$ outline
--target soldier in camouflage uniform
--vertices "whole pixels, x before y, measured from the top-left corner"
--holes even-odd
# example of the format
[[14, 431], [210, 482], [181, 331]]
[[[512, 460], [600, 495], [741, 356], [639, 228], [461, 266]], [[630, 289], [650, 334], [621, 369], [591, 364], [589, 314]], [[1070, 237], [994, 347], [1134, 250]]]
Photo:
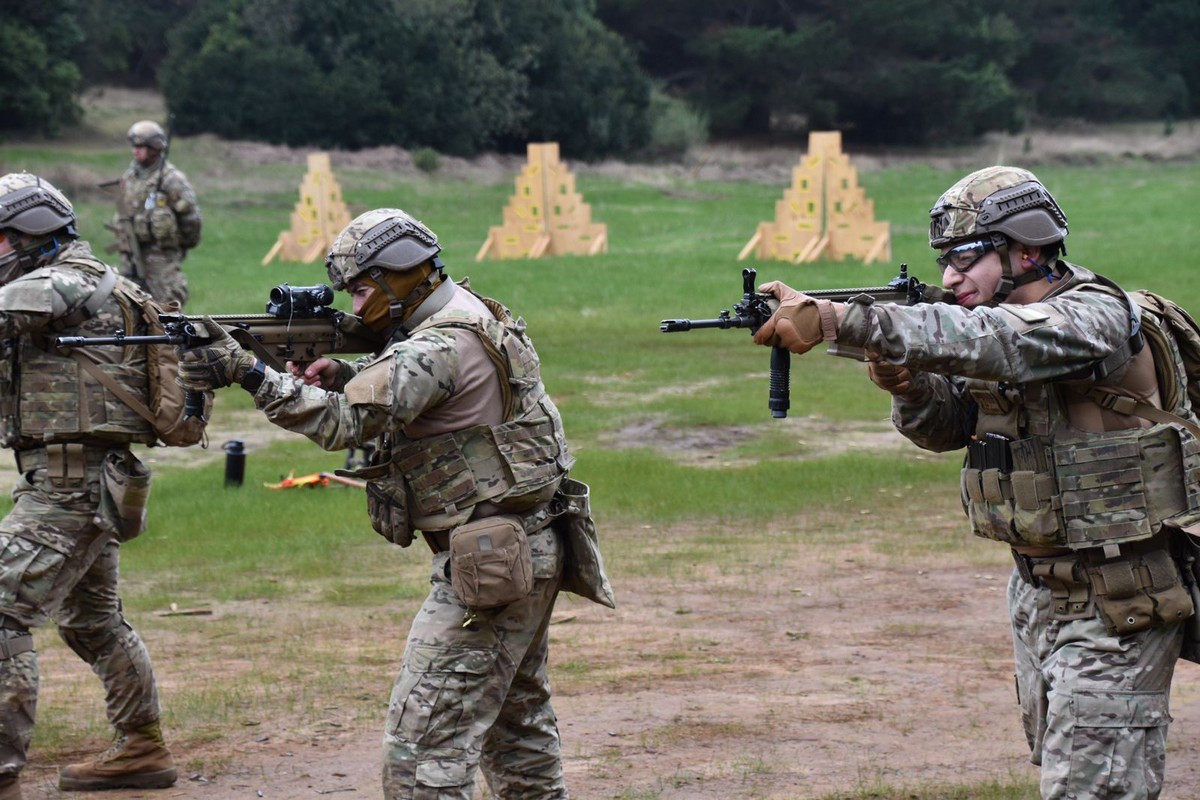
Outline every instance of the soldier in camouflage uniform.
[[[214, 345], [186, 356], [179, 373], [184, 387], [210, 389], [237, 383], [254, 394], [254, 402], [274, 424], [303, 434], [331, 452], [379, 440], [370, 466], [356, 473], [367, 479], [367, 510], [375, 529], [391, 542], [407, 547], [418, 530], [433, 553], [430, 593], [413, 621], [388, 711], [384, 739], [383, 787], [386, 798], [472, 798], [478, 764], [497, 798], [567, 798], [547, 671], [548, 625], [559, 590], [570, 590], [611, 607], [614, 600], [595, 543], [585, 485], [566, 476], [572, 464], [559, 413], [543, 387], [537, 355], [525, 333], [525, 323], [499, 303], [473, 293], [466, 281], [456, 284], [445, 277], [437, 238], [427, 227], [399, 209], [378, 209], [359, 216], [335, 239], [327, 259], [328, 276], [337, 288], [347, 290], [365, 324], [389, 337], [381, 353], [350, 363], [323, 358], [286, 376], [267, 368], [210, 322]], [[472, 554], [452, 555], [453, 544], [482, 529], [474, 539], [480, 551], [516, 552], [500, 545], [506, 530], [527, 541], [529, 552], [511, 562], [525, 565], [500, 582], [516, 588], [510, 601], [486, 608], [463, 598], [465, 584], [474, 576]], [[518, 587], [517, 573], [525, 571], [529, 582]]]
[[[1194, 613], [1172, 545], [1200, 520], [1199, 500], [1185, 477], [1200, 467], [1200, 443], [1187, 426], [1194, 424], [1176, 344], [1168, 335], [1158, 357], [1146, 343], [1165, 326], [1110, 281], [1064, 259], [1067, 218], [1032, 172], [1000, 165], [969, 174], [944, 193], [931, 210], [930, 241], [956, 303], [907, 306], [861, 300], [843, 304], [810, 298], [776, 282], [762, 287], [782, 300], [779, 309], [754, 337], [759, 344], [781, 344], [800, 354], [824, 340], [861, 347], [877, 359], [869, 366], [872, 380], [893, 394], [893, 423], [911, 441], [932, 452], [968, 448], [960, 492], [974, 534], [1008, 544], [1016, 564], [1008, 589], [1019, 703], [1033, 763], [1040, 765], [1043, 798], [1157, 798], [1165, 770], [1169, 691], [1182, 640], [1182, 622]], [[1160, 386], [1155, 361], [1174, 377]]]
[[[39, 670], [31, 629], [53, 619], [64, 642], [92, 668], [105, 686], [107, 716], [118, 733], [114, 745], [94, 761], [63, 767], [60, 788], [75, 790], [170, 787], [177, 772], [161, 736], [159, 698], [144, 643], [122, 615], [118, 586], [119, 543], [142, 531], [150, 474], [130, 450], [131, 442], [152, 443], [156, 440], [149, 424], [52, 343], [56, 335], [100, 335], [119, 327], [134, 330], [118, 295], [146, 296], [92, 255], [89, 245], [78, 239], [71, 203], [48, 182], [24, 173], [0, 176], [0, 337], [4, 345], [0, 368], [0, 444], [15, 451], [18, 470], [11, 511], [0, 523], [0, 764], [0, 800], [21, 798], [19, 779], [33, 734]], [[145, 398], [148, 387], [145, 356], [136, 348], [96, 349], [93, 360], [132, 394]]]
[[121, 178], [117, 213], [113, 222], [118, 248], [122, 256], [122, 273], [140, 283], [159, 303], [178, 302], [182, 308], [188, 297], [188, 282], [181, 266], [188, 252], [200, 242], [202, 220], [195, 194], [185, 174], [167, 159], [168, 139], [161, 126], [152, 121], [139, 121], [129, 129], [128, 140], [132, 148], [133, 160]]

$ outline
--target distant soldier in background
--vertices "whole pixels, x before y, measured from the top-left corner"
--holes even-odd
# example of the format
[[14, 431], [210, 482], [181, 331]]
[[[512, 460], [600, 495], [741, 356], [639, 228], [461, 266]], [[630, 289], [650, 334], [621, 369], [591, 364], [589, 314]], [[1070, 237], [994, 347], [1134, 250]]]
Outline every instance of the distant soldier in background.
[[[129, 328], [126, 303], [146, 296], [93, 255], [87, 242], [78, 239], [75, 214], [69, 201], [48, 182], [26, 172], [0, 176], [0, 446], [14, 450], [17, 467], [12, 509], [0, 522], [0, 800], [22, 800], [19, 778], [33, 736], [39, 676], [32, 629], [53, 620], [63, 641], [90, 666], [104, 684], [107, 716], [117, 733], [114, 744], [94, 760], [62, 768], [61, 789], [165, 788], [175, 783], [177, 770], [161, 736], [159, 699], [150, 660], [142, 640], [123, 616], [118, 589], [119, 544], [142, 532], [150, 474], [129, 448], [131, 443], [151, 444], [157, 439], [149, 423], [107, 386], [52, 344], [54, 335], [97, 335], [117, 327]], [[121, 390], [138, 398], [149, 393], [148, 361], [136, 348], [97, 348], [91, 359]]]
[[122, 272], [142, 285], [159, 303], [178, 302], [182, 308], [188, 297], [188, 284], [181, 265], [188, 251], [200, 242], [202, 221], [195, 194], [186, 176], [167, 159], [169, 140], [162, 127], [154, 121], [136, 122], [129, 130], [128, 139], [132, 148], [133, 160], [121, 178], [117, 213], [114, 224], [122, 259]]

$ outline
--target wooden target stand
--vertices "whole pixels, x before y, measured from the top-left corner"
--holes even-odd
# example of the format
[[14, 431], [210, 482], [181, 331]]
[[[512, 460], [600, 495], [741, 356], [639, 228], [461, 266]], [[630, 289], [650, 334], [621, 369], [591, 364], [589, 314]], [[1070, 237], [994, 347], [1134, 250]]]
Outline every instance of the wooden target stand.
[[739, 253], [738, 260], [744, 260], [752, 254], [761, 259], [808, 263], [823, 257], [830, 260], [858, 259], [865, 263], [891, 260], [890, 223], [875, 220], [873, 202], [858, 183], [857, 171], [841, 148], [841, 132], [810, 132], [808, 152], [794, 168], [792, 185], [776, 203], [776, 215], [773, 221], [760, 223], [756, 232]]
[[280, 233], [275, 243], [261, 261], [264, 266], [277, 257], [280, 261], [310, 263], [325, 255], [335, 238], [350, 222], [349, 211], [342, 197], [341, 189], [333, 175], [329, 155], [325, 153], [314, 153], [307, 156], [308, 170], [300, 184], [300, 198], [291, 214], [291, 228]]
[[558, 142], [527, 144], [528, 161], [515, 180], [515, 192], [502, 212], [503, 224], [489, 228], [488, 237], [475, 256], [477, 263], [489, 257], [501, 259], [538, 258], [549, 255], [594, 255], [608, 250], [607, 225], [592, 222], [590, 206], [576, 189], [574, 176], [560, 160]]

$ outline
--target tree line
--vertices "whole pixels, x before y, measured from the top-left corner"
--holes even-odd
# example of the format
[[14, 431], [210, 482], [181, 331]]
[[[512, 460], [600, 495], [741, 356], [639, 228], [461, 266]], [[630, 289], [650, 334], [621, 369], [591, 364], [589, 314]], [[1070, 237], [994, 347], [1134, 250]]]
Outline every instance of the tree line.
[[675, 153], [705, 136], [799, 138], [809, 130], [840, 129], [848, 142], [905, 145], [970, 142], [986, 131], [1018, 131], [1031, 122], [1183, 119], [1200, 112], [1200, 5], [1193, 0], [1012, 0], [999, 6], [959, 0], [364, 0], [49, 0], [0, 0], [0, 132], [54, 135], [80, 119], [79, 92], [92, 85], [121, 84], [158, 87], [175, 117], [177, 131], [304, 146], [355, 148], [390, 144], [467, 156], [488, 149], [519, 152], [529, 140], [556, 140], [573, 159]]

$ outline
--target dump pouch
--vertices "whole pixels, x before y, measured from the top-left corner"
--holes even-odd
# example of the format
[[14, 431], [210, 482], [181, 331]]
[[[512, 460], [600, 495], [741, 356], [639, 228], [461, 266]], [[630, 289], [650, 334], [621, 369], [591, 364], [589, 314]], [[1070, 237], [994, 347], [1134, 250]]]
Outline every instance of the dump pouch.
[[533, 588], [532, 556], [528, 539], [520, 517], [515, 515], [497, 515], [467, 522], [451, 530], [449, 536], [451, 586], [463, 604], [472, 610], [485, 610], [509, 604], [529, 596]]
[[1200, 664], [1200, 539], [1181, 531], [1175, 535], [1173, 542], [1177, 560], [1182, 572], [1184, 585], [1188, 592], [1196, 612], [1183, 625], [1184, 632], [1182, 649], [1180, 657], [1196, 663]]
[[407, 548], [414, 541], [414, 533], [408, 503], [407, 491], [404, 482], [395, 478], [386, 478], [382, 480], [370, 480], [366, 483], [367, 507], [368, 515], [375, 531], [394, 544]]
[[111, 450], [105, 455], [101, 472], [99, 518], [101, 527], [112, 532], [119, 542], [129, 541], [142, 533], [146, 526], [146, 511], [151, 482], [151, 471], [129, 450]]
[[606, 574], [597, 538], [595, 525], [590, 512], [589, 485], [565, 476], [551, 505], [562, 512], [554, 521], [555, 530], [561, 535], [565, 548], [565, 562], [562, 589], [610, 608], [615, 608], [615, 599], [612, 587]]

